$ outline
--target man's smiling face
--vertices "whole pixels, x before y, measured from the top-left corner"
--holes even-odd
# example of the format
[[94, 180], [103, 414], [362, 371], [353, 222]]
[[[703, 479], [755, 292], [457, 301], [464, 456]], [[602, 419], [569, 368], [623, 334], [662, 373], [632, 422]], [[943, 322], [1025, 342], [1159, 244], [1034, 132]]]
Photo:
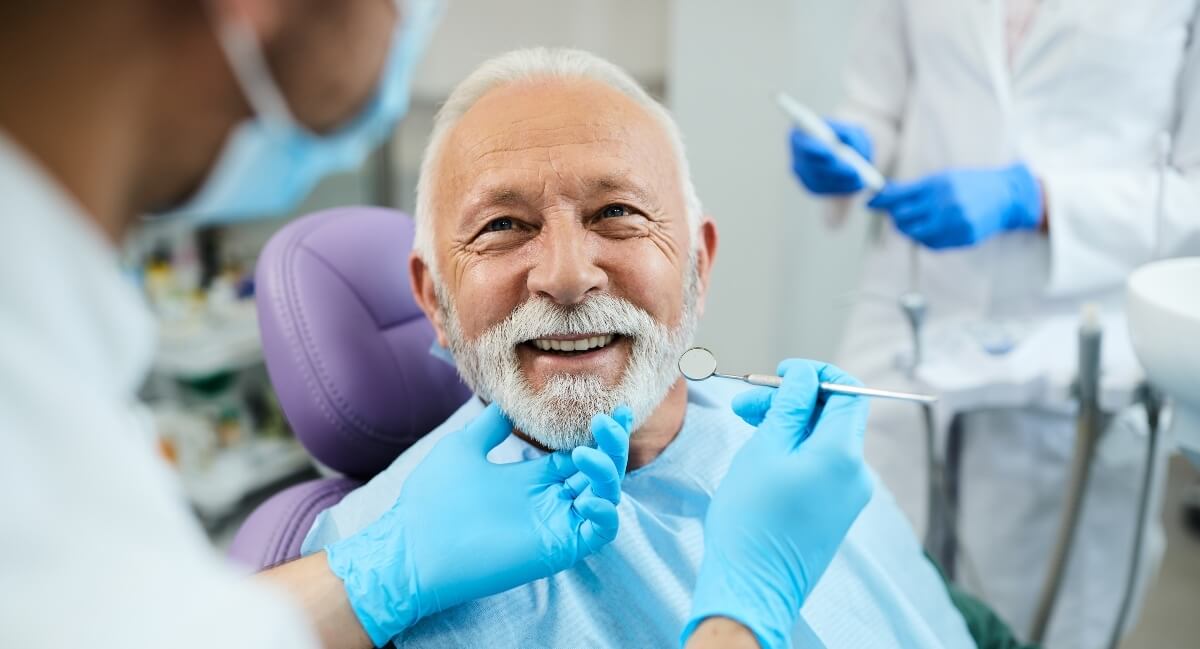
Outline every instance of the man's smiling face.
[[421, 303], [437, 302], [431, 312], [442, 340], [450, 345], [465, 379], [485, 398], [497, 400], [525, 433], [550, 448], [565, 448], [588, 442], [586, 422], [594, 414], [623, 402], [632, 406], [639, 421], [648, 416], [678, 379], [673, 360], [691, 342], [712, 250], [696, 244], [674, 147], [662, 124], [636, 101], [596, 80], [549, 79], [512, 83], [489, 91], [453, 126], [437, 159], [431, 204], [437, 282], [414, 260], [414, 280]]

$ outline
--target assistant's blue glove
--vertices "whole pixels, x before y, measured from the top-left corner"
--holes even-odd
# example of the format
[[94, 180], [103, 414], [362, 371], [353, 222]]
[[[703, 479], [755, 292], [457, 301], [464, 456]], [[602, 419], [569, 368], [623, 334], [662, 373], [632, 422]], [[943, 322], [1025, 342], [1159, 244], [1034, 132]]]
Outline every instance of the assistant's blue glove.
[[[790, 137], [794, 173], [811, 193], [822, 195], [843, 195], [856, 193], [864, 188], [863, 181], [853, 167], [837, 159], [827, 146], [796, 129], [792, 129]], [[873, 148], [869, 135], [860, 126], [831, 120], [826, 121], [843, 143], [855, 149], [865, 160], [872, 161]]]
[[799, 618], [801, 606], [831, 561], [854, 520], [869, 500], [874, 485], [863, 459], [863, 444], [868, 408], [865, 398], [818, 393], [819, 381], [861, 385], [833, 365], [800, 360], [786, 360], [778, 368], [785, 381], [780, 389], [760, 388], [739, 395], [733, 402], [734, 411], [758, 429], [734, 458], [711, 503], [705, 520], [705, 552], [697, 581], [690, 621], [681, 637], [684, 643], [701, 620], [718, 615], [736, 620], [752, 631], [762, 647], [790, 647], [790, 635]]
[[467, 427], [442, 439], [409, 476], [394, 507], [361, 532], [325, 548], [330, 569], [343, 580], [351, 606], [372, 641], [379, 647], [421, 618], [454, 605], [504, 591], [562, 570], [613, 540], [617, 532], [620, 483], [625, 471], [632, 413], [620, 407], [611, 416], [597, 415], [590, 424], [599, 448], [577, 447], [571, 454], [553, 453], [539, 459], [509, 464], [492, 464], [485, 456], [511, 434], [513, 425], [494, 403]]
[[869, 202], [868, 207], [889, 212], [897, 228], [910, 238], [932, 249], [943, 249], [976, 245], [1001, 232], [1019, 230], [1035, 230], [1040, 226], [1043, 209], [1043, 199], [1039, 183], [1025, 164], [1019, 163], [997, 169], [960, 169], [941, 172], [911, 183], [891, 183]]

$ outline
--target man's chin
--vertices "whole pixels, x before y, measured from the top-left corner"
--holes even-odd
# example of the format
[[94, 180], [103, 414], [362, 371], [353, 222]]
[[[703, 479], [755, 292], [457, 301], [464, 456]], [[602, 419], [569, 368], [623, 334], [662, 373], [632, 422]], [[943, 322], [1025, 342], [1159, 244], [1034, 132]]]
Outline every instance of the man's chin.
[[564, 380], [556, 380], [535, 395], [497, 400], [523, 438], [544, 450], [559, 451], [570, 451], [577, 447], [595, 444], [590, 428], [592, 419], [596, 414], [609, 412], [616, 407], [616, 397], [612, 390], [603, 388], [594, 377], [574, 377]]
[[515, 435], [536, 448], [545, 452], [564, 452], [569, 453], [579, 446], [594, 446], [594, 438], [589, 431], [585, 434], [581, 431], [576, 431], [577, 434], [561, 435], [548, 437], [544, 435], [536, 436], [529, 434], [518, 428], [513, 430]]

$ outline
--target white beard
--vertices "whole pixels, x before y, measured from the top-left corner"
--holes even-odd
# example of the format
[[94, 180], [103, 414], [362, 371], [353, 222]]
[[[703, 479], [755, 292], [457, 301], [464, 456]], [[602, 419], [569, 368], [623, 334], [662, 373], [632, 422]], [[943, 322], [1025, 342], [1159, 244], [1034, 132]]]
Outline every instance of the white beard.
[[[497, 402], [517, 429], [551, 450], [570, 450], [583, 445], [595, 445], [589, 422], [597, 413], [611, 413], [619, 404], [630, 407], [634, 416], [634, 431], [655, 411], [679, 377], [677, 361], [691, 343], [697, 324], [698, 272], [694, 259], [684, 285], [683, 306], [679, 324], [672, 330], [629, 301], [606, 294], [593, 296], [578, 305], [562, 306], [544, 298], [531, 298], [514, 310], [510, 316], [473, 340], [465, 340], [456, 312], [439, 285], [435, 286], [452, 353], [462, 378], [483, 400]], [[561, 373], [551, 376], [541, 390], [535, 390], [521, 370], [516, 346], [529, 340], [556, 335], [618, 333], [632, 342], [628, 364], [616, 385], [609, 388], [597, 375]]]

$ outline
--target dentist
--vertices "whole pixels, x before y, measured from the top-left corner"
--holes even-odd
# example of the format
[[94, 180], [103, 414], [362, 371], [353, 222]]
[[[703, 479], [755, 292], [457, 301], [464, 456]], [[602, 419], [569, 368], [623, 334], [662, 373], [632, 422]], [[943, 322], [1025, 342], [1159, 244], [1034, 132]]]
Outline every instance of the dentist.
[[[386, 137], [407, 106], [411, 71], [438, 17], [439, 4], [422, 0], [117, 0], [2, 3], [0, 13], [0, 208], [4, 226], [0, 302], [0, 501], [0, 575], [0, 647], [60, 646], [72, 633], [93, 647], [312, 647], [380, 646], [422, 615], [559, 571], [612, 540], [629, 436], [610, 416], [597, 417], [598, 448], [511, 465], [491, 465], [485, 454], [512, 431], [507, 418], [495, 408], [437, 446], [390, 512], [358, 536], [248, 581], [227, 568], [212, 551], [165, 465], [155, 456], [152, 433], [137, 398], [156, 344], [153, 322], [141, 298], [119, 269], [117, 247], [146, 213], [207, 223], [286, 212], [326, 173], [354, 168]], [[486, 539], [465, 543], [463, 528], [488, 528]], [[433, 552], [453, 538], [459, 552]]]

